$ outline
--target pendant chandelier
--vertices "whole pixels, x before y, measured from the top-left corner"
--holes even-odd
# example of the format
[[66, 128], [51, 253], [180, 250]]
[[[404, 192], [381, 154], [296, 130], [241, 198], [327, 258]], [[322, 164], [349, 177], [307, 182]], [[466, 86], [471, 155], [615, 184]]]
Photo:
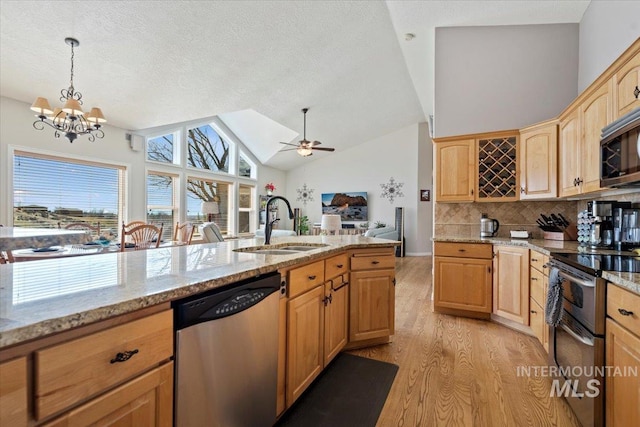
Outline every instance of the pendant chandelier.
[[93, 142], [97, 138], [104, 138], [104, 133], [101, 128], [106, 121], [100, 108], [92, 108], [86, 116], [81, 107], [83, 103], [81, 93], [75, 90], [73, 81], [74, 73], [74, 47], [79, 46], [79, 41], [71, 37], [65, 38], [65, 42], [71, 46], [71, 60], [70, 85], [68, 89], [61, 89], [61, 94], [60, 101], [64, 103], [62, 107], [52, 110], [47, 99], [43, 97], [38, 97], [32, 105], [31, 110], [35, 111], [38, 118], [33, 124], [33, 127], [38, 130], [44, 130], [46, 124], [55, 130], [54, 135], [57, 139], [63, 134], [72, 143], [80, 135], [88, 135], [89, 141]]

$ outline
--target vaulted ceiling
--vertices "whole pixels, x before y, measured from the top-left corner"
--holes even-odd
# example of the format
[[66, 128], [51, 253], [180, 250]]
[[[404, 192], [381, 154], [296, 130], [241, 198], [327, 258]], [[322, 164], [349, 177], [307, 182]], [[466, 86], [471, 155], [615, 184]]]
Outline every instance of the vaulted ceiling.
[[[315, 153], [311, 158], [302, 158], [293, 151], [278, 153], [282, 142], [302, 139], [302, 107], [310, 108], [307, 118], [307, 138], [340, 151], [423, 120], [433, 113], [433, 68], [435, 26], [527, 24], [579, 22], [590, 1], [273, 1], [1, 1], [0, 42], [0, 95], [31, 103], [38, 96], [47, 96], [52, 103], [58, 98], [60, 89], [68, 87], [70, 51], [63, 38], [71, 36], [81, 41], [75, 56], [75, 84], [89, 106], [101, 106], [111, 125], [136, 130], [219, 115], [265, 165], [288, 170], [331, 153]], [[405, 41], [405, 32], [417, 35], [412, 41]]]

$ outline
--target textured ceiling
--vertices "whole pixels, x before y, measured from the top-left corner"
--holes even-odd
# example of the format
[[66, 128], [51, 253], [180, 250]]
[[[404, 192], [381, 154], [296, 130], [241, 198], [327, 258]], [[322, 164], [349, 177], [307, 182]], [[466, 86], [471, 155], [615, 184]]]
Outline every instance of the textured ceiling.
[[[63, 41], [69, 35], [81, 40], [76, 52], [76, 88], [83, 93], [88, 106], [100, 106], [111, 124], [131, 131], [221, 114], [265, 164], [286, 170], [331, 153], [316, 153], [306, 160], [293, 152], [277, 153], [282, 138], [302, 139], [302, 107], [310, 107], [307, 119], [307, 137], [340, 151], [423, 120], [432, 112], [433, 87], [432, 70], [434, 25], [482, 25], [561, 22], [578, 22], [589, 2], [553, 1], [484, 2], [326, 1], [2, 1], [0, 7], [0, 94], [30, 103], [37, 96], [46, 96], [53, 104], [69, 79], [69, 48]], [[414, 32], [418, 37], [408, 44], [402, 37], [405, 32]], [[262, 118], [253, 128], [247, 129], [250, 117]], [[271, 120], [281, 124], [268, 129]]]

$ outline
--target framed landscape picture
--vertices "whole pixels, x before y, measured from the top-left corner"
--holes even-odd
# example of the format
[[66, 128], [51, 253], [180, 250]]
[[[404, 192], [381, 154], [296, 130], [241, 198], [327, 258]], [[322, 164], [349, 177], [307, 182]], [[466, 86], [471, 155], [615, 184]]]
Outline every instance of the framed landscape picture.
[[322, 214], [336, 214], [340, 215], [342, 221], [368, 221], [367, 192], [342, 192], [340, 193], [323, 193], [321, 197], [322, 207]]

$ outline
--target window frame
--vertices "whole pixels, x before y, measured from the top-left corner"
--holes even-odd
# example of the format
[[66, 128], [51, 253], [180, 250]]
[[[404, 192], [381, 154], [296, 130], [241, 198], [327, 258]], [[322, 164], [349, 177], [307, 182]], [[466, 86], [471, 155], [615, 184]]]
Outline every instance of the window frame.
[[[184, 126], [184, 137], [182, 143], [184, 147], [184, 166], [188, 173], [195, 173], [192, 171], [204, 171], [207, 173], [212, 173], [230, 177], [237, 177], [236, 153], [238, 149], [238, 144], [224, 132], [221, 129], [214, 121], [204, 121]], [[229, 171], [227, 172], [219, 170], [205, 169], [196, 167], [189, 165], [187, 160], [188, 152], [188, 130], [201, 127], [209, 125], [221, 138], [229, 144], [229, 157], [228, 162]]]
[[[169, 171], [156, 168], [146, 168], [145, 175], [145, 218], [147, 222], [152, 222], [149, 218], [149, 212], [154, 209], [157, 210], [168, 210], [172, 212], [173, 219], [170, 224], [163, 224], [163, 233], [165, 234], [164, 238], [172, 239], [175, 225], [175, 222], [181, 222], [180, 206], [181, 194], [181, 178], [180, 174], [173, 171]], [[149, 175], [156, 175], [167, 176], [172, 179], [172, 205], [149, 205], [149, 196], [148, 179]], [[170, 230], [171, 234], [167, 234], [167, 230]]]
[[[180, 129], [175, 129], [170, 131], [151, 134], [150, 136], [145, 136], [144, 158], [146, 163], [167, 166], [180, 166], [183, 164], [181, 144], [181, 135], [182, 133]], [[165, 136], [167, 135], [173, 135], [173, 162], [163, 162], [156, 160], [150, 160], [148, 157], [148, 148], [149, 140]]]

